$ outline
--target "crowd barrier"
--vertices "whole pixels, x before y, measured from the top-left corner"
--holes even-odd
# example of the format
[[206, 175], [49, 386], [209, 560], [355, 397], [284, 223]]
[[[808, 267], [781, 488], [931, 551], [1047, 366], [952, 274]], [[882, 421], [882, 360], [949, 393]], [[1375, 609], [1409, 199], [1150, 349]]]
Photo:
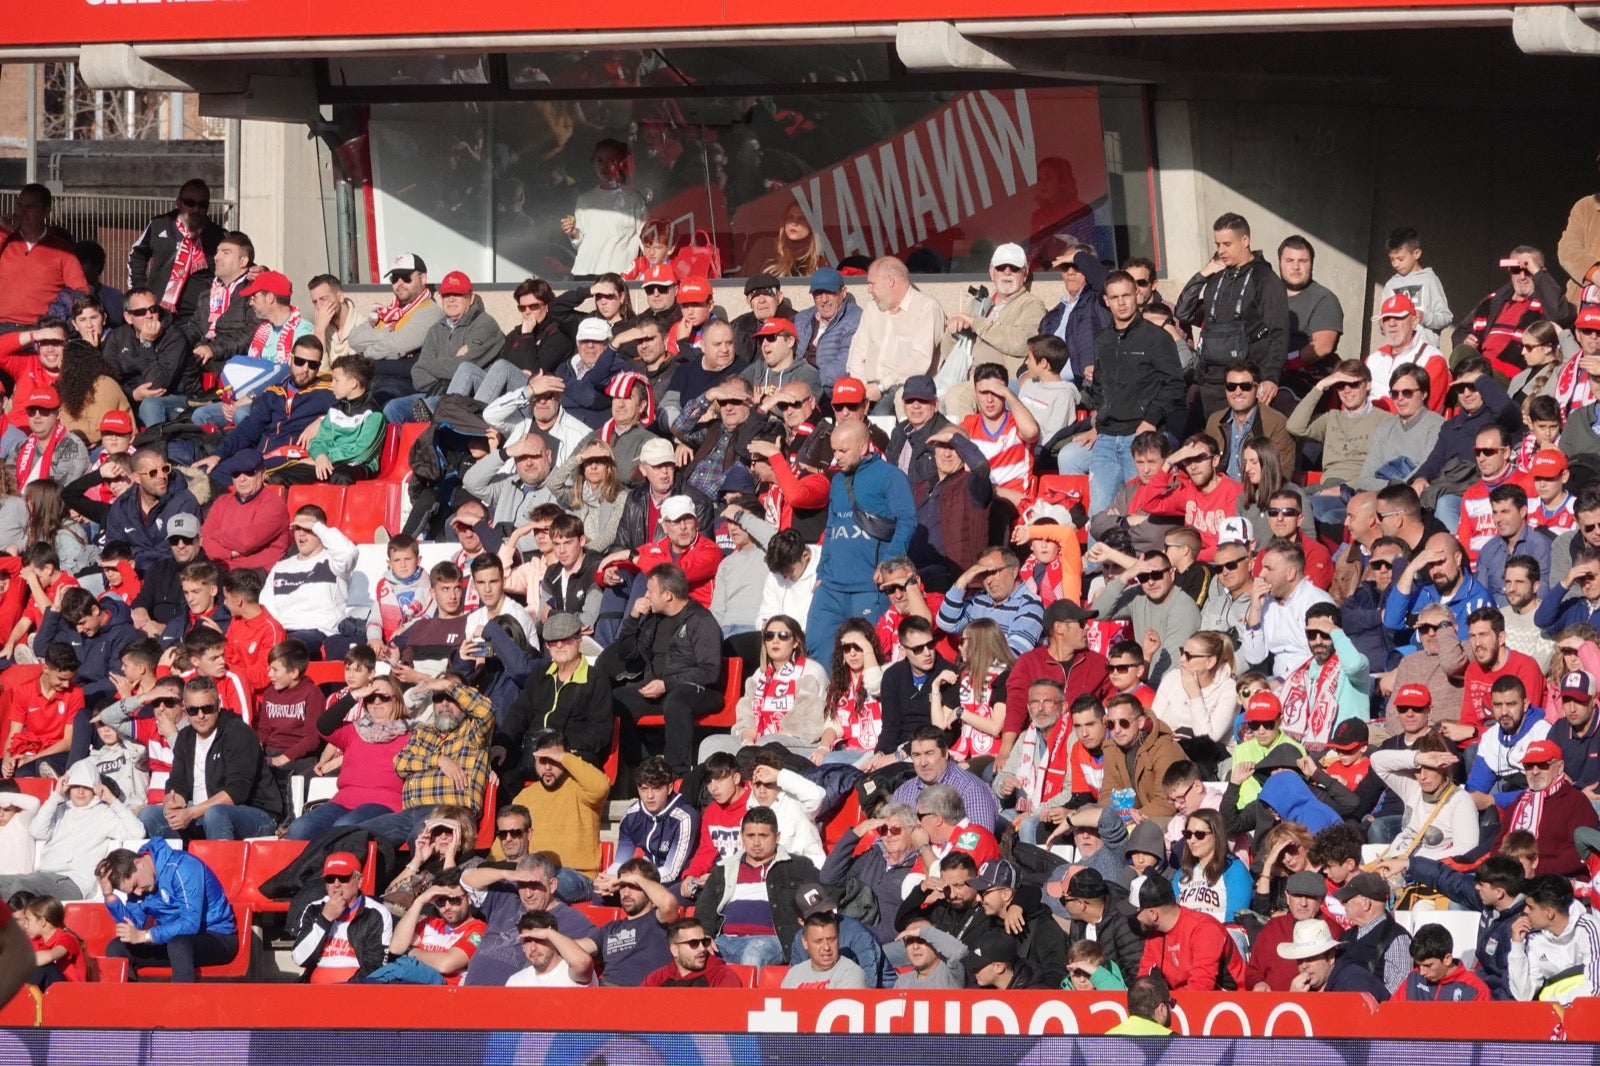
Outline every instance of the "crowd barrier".
[[[57, 984], [41, 997], [27, 989], [0, 1014], [0, 1025], [19, 1027], [175, 1030], [415, 1030], [490, 1031], [521, 1028], [567, 1032], [953, 1036], [1101, 1035], [1126, 1017], [1124, 995], [1115, 993], [826, 991], [601, 989], [597, 990], [444, 989], [402, 986], [325, 987], [208, 983], [201, 994], [180, 994], [168, 984], [118, 985], [114, 996], [94, 984]], [[1179, 993], [1173, 1028], [1184, 1036], [1220, 1038], [1439, 1040], [1478, 1042], [1600, 1041], [1600, 1001], [1581, 1001], [1565, 1012], [1546, 1004], [1518, 1003], [1473, 1004], [1375, 1003], [1365, 995], [1336, 993], [1289, 996], [1260, 993]]]

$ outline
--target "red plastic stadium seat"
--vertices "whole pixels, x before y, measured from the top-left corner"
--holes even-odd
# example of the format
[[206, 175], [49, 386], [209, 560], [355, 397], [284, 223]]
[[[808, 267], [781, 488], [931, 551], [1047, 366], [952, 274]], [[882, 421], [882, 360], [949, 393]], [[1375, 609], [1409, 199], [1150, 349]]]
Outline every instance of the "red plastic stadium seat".
[[730, 964], [727, 968], [738, 976], [744, 988], [757, 988], [758, 972], [757, 967], [738, 964]]
[[498, 783], [495, 777], [490, 775], [484, 794], [477, 835], [480, 846], [487, 847], [494, 839], [498, 807]]
[[757, 987], [767, 989], [775, 989], [780, 988], [789, 968], [787, 966], [765, 965], [759, 968]]
[[231, 841], [193, 840], [188, 847], [189, 852], [202, 861], [219, 879], [228, 900], [239, 900], [243, 891], [249, 843], [245, 841]]
[[[731, 729], [735, 722], [738, 702], [742, 695], [743, 678], [743, 660], [739, 658], [724, 659], [723, 678], [724, 701], [721, 708], [709, 716], [695, 720], [697, 727]], [[660, 715], [647, 715], [638, 719], [636, 724], [641, 727], [664, 727], [664, 718]]]
[[375, 530], [392, 525], [391, 502], [399, 491], [396, 485], [377, 481], [364, 481], [347, 487], [345, 491], [343, 516], [339, 528], [356, 544], [372, 543]]
[[275, 876], [293, 862], [305, 848], [306, 841], [276, 839], [249, 841], [239, 895], [230, 899], [250, 905], [255, 911], [282, 913], [288, 911], [288, 901], [271, 899], [261, 895], [260, 887], [265, 881]]
[[620, 920], [628, 916], [621, 907], [604, 906], [588, 903], [578, 903], [571, 905], [597, 926], [601, 925], [614, 920]]
[[[248, 975], [251, 962], [253, 942], [252, 928], [254, 915], [253, 908], [246, 904], [234, 903], [233, 908], [238, 936], [238, 949], [234, 958], [225, 963], [215, 966], [203, 966], [198, 968], [199, 976], [206, 978], [240, 978]], [[137, 976], [141, 980], [171, 977], [171, 969], [164, 967], [141, 967]]]
[[129, 974], [129, 960], [125, 958], [90, 957], [90, 981], [98, 983], [112, 983], [123, 984], [127, 983]]
[[103, 902], [70, 902], [65, 904], [67, 928], [82, 940], [90, 955], [103, 957], [107, 945], [115, 936], [115, 921]]
[[857, 794], [853, 789], [845, 798], [838, 809], [822, 827], [824, 847], [830, 851], [845, 832], [857, 824], [861, 819], [861, 810]]
[[39, 777], [20, 777], [14, 779], [21, 792], [39, 799], [42, 803], [48, 798], [56, 783], [54, 779]]
[[608, 869], [614, 860], [616, 847], [615, 842], [609, 841], [600, 841], [600, 868], [604, 870]]
[[287, 497], [287, 508], [292, 516], [302, 506], [315, 505], [321, 508], [327, 516], [327, 525], [336, 528], [340, 527], [344, 510], [345, 486], [318, 483], [318, 484], [290, 485]]
[[43, 1023], [43, 1003], [42, 994], [36, 986], [24, 985], [12, 998], [9, 1002], [0, 1007], [0, 1028], [11, 1029], [40, 1027]]
[[619, 718], [614, 720], [613, 731], [610, 748], [604, 763], [603, 769], [612, 785], [615, 786], [618, 777], [621, 722]]
[[396, 453], [391, 463], [386, 466], [380, 465], [379, 480], [396, 484], [402, 483], [411, 471], [409, 457], [412, 447], [416, 441], [429, 427], [429, 423], [405, 423], [398, 428], [399, 432]]
[[345, 680], [344, 663], [339, 660], [330, 661], [314, 660], [307, 665], [306, 676], [319, 686], [331, 683], [344, 684]]
[[391, 424], [386, 427], [384, 440], [380, 450], [380, 458], [378, 476], [381, 478], [394, 467], [400, 455], [401, 426]]

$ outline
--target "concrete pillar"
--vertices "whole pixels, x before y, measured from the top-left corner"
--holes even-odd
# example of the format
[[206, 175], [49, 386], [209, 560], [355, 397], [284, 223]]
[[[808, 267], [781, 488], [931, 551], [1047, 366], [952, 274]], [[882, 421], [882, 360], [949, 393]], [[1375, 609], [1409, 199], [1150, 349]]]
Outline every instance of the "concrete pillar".
[[283, 122], [246, 120], [240, 123], [240, 156], [239, 185], [241, 229], [252, 238], [259, 262], [286, 274], [294, 283], [296, 303], [309, 308], [303, 296], [310, 277], [328, 270], [321, 174], [316, 142], [307, 138], [304, 125]]

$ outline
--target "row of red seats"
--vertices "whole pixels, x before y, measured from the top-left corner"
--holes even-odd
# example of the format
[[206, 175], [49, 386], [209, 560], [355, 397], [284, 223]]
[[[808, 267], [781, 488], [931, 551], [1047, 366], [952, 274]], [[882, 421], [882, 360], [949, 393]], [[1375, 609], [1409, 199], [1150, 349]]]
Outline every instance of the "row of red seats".
[[327, 515], [329, 526], [340, 529], [356, 544], [372, 543], [376, 529], [399, 530], [401, 523], [402, 492], [410, 473], [409, 450], [427, 426], [427, 422], [387, 426], [376, 479], [345, 486], [318, 483], [289, 486], [269, 486], [269, 490], [285, 497], [291, 514], [302, 505], [313, 504], [321, 507]]

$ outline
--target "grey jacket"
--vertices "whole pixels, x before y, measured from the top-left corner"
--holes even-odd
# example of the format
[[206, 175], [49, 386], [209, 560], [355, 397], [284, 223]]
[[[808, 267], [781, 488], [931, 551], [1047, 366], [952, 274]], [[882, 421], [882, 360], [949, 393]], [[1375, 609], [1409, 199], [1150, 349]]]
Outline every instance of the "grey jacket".
[[1376, 473], [1392, 460], [1403, 457], [1408, 458], [1418, 467], [1434, 449], [1444, 419], [1437, 413], [1425, 408], [1414, 417], [1408, 426], [1397, 417], [1383, 422], [1373, 434], [1363, 466], [1354, 483], [1355, 488], [1361, 491], [1381, 491], [1393, 481], [1408, 479], [1380, 477]]
[[[541, 504], [557, 502], [546, 484], [527, 486], [513, 469], [506, 470], [507, 458], [497, 449], [475, 462], [463, 476], [462, 488], [483, 503], [488, 512], [488, 520], [493, 525], [515, 528], [525, 522], [529, 513]], [[517, 546], [531, 551], [535, 546], [530, 535], [525, 545]]]
[[[486, 312], [481, 297], [475, 295], [466, 313], [453, 325], [442, 316], [427, 331], [416, 362], [411, 369], [412, 384], [420, 392], [431, 396], [442, 395], [458, 367], [464, 360], [486, 368], [499, 354], [504, 345], [504, 336], [498, 323]], [[466, 354], [458, 356], [457, 352], [464, 346], [468, 349]]]

